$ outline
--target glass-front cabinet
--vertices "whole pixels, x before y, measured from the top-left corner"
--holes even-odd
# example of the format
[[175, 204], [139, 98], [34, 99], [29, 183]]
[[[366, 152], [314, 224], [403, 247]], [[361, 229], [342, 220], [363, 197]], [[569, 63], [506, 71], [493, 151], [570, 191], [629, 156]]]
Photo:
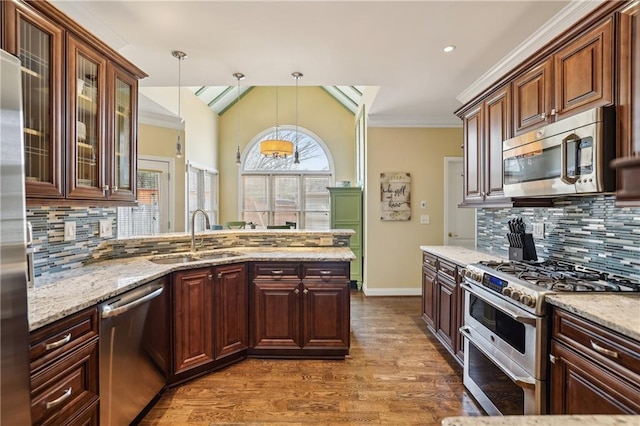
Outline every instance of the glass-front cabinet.
[[23, 133], [25, 157], [25, 173], [26, 191], [31, 197], [63, 198], [62, 177], [62, 124], [59, 119], [62, 109], [62, 54], [63, 32], [60, 28], [38, 15], [32, 13], [17, 3], [10, 2], [14, 12], [8, 25], [15, 35], [7, 47], [21, 59], [24, 128]]
[[59, 11], [48, 2], [24, 2], [17, 0], [0, 2], [0, 40], [4, 49], [19, 57], [22, 63], [22, 80], [26, 185], [27, 205], [47, 205], [47, 199], [56, 199], [56, 204], [73, 204], [79, 201], [107, 201], [122, 205], [134, 203], [136, 198], [136, 174], [138, 79], [145, 78], [146, 74]]

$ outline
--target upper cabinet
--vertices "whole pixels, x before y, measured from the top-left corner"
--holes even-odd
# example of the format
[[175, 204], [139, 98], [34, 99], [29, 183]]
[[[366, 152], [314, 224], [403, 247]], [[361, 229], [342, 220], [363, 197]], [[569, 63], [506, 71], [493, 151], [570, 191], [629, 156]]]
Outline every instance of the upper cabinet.
[[147, 75], [46, 2], [3, 2], [4, 48], [22, 60], [26, 187], [27, 203], [33, 205], [50, 203], [53, 198], [56, 204], [75, 204], [89, 201], [101, 204], [121, 204], [134, 203], [136, 198], [137, 104], [138, 80]]
[[613, 18], [609, 18], [605, 22], [569, 43], [538, 65], [513, 80], [514, 94], [514, 133], [518, 135], [548, 123], [588, 109], [613, 103], [613, 51]]
[[486, 100], [477, 106], [470, 109], [463, 117], [464, 151], [464, 205], [491, 204], [507, 204], [508, 200], [504, 199], [503, 184], [503, 177], [502, 142], [511, 136], [511, 91], [509, 85], [498, 90]]

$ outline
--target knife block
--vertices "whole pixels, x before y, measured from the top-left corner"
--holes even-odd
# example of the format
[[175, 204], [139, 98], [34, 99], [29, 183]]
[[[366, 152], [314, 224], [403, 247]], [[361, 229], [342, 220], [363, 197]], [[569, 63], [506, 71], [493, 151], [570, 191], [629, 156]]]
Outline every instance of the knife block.
[[509, 247], [509, 260], [524, 261], [538, 261], [532, 234], [522, 234], [523, 247]]

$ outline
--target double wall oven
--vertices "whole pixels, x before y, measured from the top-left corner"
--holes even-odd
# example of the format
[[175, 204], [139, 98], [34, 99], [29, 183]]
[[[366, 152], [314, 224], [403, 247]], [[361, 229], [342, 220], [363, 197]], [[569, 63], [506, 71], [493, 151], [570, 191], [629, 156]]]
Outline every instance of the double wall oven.
[[598, 292], [607, 291], [640, 291], [640, 283], [563, 263], [548, 260], [544, 262], [481, 262], [466, 267], [462, 287], [465, 291], [464, 326], [459, 330], [464, 337], [464, 366], [463, 381], [465, 386], [488, 414], [495, 415], [544, 414], [548, 412], [547, 380], [548, 358], [547, 311], [544, 299], [546, 294], [564, 291]]

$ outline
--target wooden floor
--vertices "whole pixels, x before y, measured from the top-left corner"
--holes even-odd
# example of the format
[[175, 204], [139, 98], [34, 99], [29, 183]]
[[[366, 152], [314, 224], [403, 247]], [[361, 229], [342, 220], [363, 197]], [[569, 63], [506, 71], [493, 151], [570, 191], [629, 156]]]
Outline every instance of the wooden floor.
[[443, 417], [462, 415], [481, 415], [481, 411], [463, 387], [460, 367], [427, 330], [420, 316], [420, 297], [366, 297], [360, 292], [352, 292], [352, 328], [350, 356], [345, 361], [285, 360], [249, 359], [166, 392], [144, 419], [142, 425], [277, 425], [325, 424], [330, 425], [439, 425]]

